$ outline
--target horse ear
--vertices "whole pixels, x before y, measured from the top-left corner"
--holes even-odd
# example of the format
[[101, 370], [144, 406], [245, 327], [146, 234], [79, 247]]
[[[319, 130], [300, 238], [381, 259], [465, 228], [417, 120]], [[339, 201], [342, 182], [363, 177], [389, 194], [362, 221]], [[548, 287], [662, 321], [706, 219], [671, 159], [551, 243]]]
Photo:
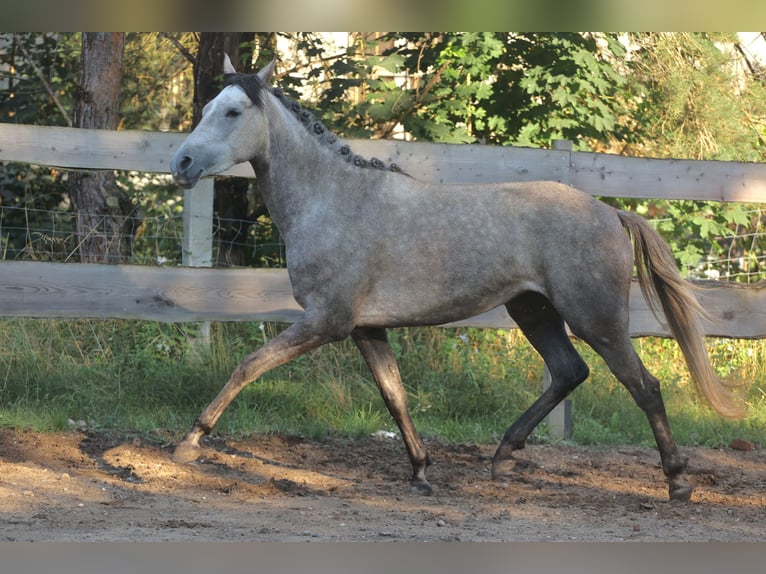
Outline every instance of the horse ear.
[[269, 85], [274, 71], [276, 59], [275, 59], [261, 69], [257, 74], [259, 78], [265, 85]]
[[236, 71], [234, 67], [228, 54], [224, 53], [223, 71], [225, 74], [236, 73]]

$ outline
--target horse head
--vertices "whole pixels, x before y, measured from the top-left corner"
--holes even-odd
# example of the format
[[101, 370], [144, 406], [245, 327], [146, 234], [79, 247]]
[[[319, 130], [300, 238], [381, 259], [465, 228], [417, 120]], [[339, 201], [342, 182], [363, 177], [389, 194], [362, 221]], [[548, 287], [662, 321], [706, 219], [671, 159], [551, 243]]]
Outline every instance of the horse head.
[[200, 178], [218, 174], [237, 164], [250, 160], [264, 153], [268, 140], [268, 124], [261, 95], [267, 88], [274, 70], [273, 61], [256, 74], [248, 75], [236, 73], [229, 57], [224, 55], [224, 72], [228, 85], [202, 109], [202, 117], [197, 126], [173, 155], [170, 166], [174, 180], [185, 188], [194, 187]]

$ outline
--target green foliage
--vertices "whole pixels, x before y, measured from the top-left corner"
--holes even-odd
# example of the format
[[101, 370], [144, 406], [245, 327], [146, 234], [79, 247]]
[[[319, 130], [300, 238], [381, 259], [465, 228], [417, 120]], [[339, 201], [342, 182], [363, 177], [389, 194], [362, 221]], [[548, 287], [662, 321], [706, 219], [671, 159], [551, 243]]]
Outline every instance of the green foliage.
[[[585, 148], [591, 139], [603, 140], [620, 131], [620, 119], [625, 110], [616, 95], [624, 81], [612, 63], [625, 52], [614, 35], [485, 33], [397, 33], [372, 37], [358, 36], [356, 45], [323, 70], [325, 90], [317, 92], [317, 107], [323, 111], [327, 123], [348, 137], [388, 137], [398, 129], [402, 129], [416, 139], [441, 142], [549, 146], [552, 139], [572, 139]], [[310, 73], [306, 76], [313, 82], [315, 77]]]
[[0, 87], [0, 122], [61, 126], [70, 125], [79, 67], [80, 49], [80, 35], [71, 33], [15, 33], [3, 35], [0, 53]]
[[709, 278], [748, 283], [762, 280], [766, 275], [764, 264], [764, 253], [766, 249], [766, 236], [763, 232], [766, 216], [761, 205], [729, 202], [723, 203], [707, 201], [677, 200], [652, 200], [642, 201], [613, 198], [601, 198], [604, 202], [623, 209], [633, 210], [649, 219], [663, 236], [670, 246], [683, 274], [691, 278]]
[[747, 161], [762, 161], [764, 156], [766, 116], [766, 89], [761, 78], [744, 73], [735, 56], [736, 36], [731, 33], [653, 33], [630, 35], [634, 48], [629, 64], [628, 94], [635, 107], [631, 114], [636, 135], [634, 152], [644, 156]]
[[[60, 126], [69, 125], [79, 63], [79, 34], [53, 33], [4, 33], [0, 51], [0, 122]], [[33, 236], [36, 218], [43, 212], [23, 210], [52, 210], [64, 205], [68, 199], [64, 174], [60, 171], [42, 167], [6, 162], [0, 170], [0, 204], [6, 207], [2, 213], [2, 254], [24, 252], [26, 256], [34, 256], [34, 243], [42, 238]]]
[[564, 33], [560, 34], [531, 34], [514, 36], [514, 44], [518, 44], [507, 64], [501, 66], [500, 85], [508, 98], [498, 98], [497, 115], [506, 115], [511, 138], [508, 143], [548, 147], [552, 139], [570, 139], [578, 146], [586, 148], [595, 141], [604, 141], [610, 137], [624, 138], [619, 119], [624, 113], [622, 101], [616, 97], [625, 80], [613, 65], [622, 58], [624, 50], [614, 35], [606, 34], [599, 35]]
[[[652, 204], [657, 223], [657, 229], [663, 233], [681, 266], [690, 276], [703, 277], [712, 270], [717, 273], [716, 277], [727, 278], [730, 274], [737, 280], [742, 277], [748, 279], [760, 270], [758, 261], [747, 260], [744, 255], [763, 251], [762, 239], [759, 243], [757, 236], [749, 244], [738, 242], [737, 237], [760, 225], [761, 214], [748, 205], [737, 203], [720, 204], [700, 201], [663, 201]], [[720, 264], [715, 263], [720, 259], [724, 261]], [[740, 275], [744, 272], [750, 275]]]
[[190, 129], [192, 119], [191, 102], [193, 83], [190, 71], [190, 63], [180, 51], [178, 45], [192, 55], [196, 52], [196, 36], [188, 33], [178, 34], [152, 33], [128, 33], [126, 37], [122, 91], [123, 95], [120, 108], [121, 128], [160, 131], [184, 131]]
[[[69, 124], [77, 87], [80, 58], [80, 33], [17, 33], [1, 35], [0, 70], [9, 70], [0, 76], [0, 119], [6, 122], [60, 126]], [[6, 163], [0, 171], [0, 245], [3, 257], [14, 258], [67, 260], [77, 246], [71, 218], [67, 184], [67, 172], [48, 167], [11, 163]], [[127, 38], [120, 129], [178, 129], [189, 123], [189, 97], [190, 78], [184, 72], [183, 57], [163, 34], [129, 34]], [[136, 262], [180, 261], [180, 229], [169, 229], [175, 225], [172, 216], [181, 214], [178, 208], [171, 213], [169, 202], [177, 208], [182, 207], [177, 198], [167, 197], [179, 191], [166, 178], [120, 173], [119, 184], [133, 200], [145, 218], [137, 218], [134, 226], [142, 226], [135, 238]], [[191, 49], [192, 35], [179, 36], [178, 42]]]
[[[631, 51], [626, 61], [624, 93], [632, 136], [612, 145], [631, 155], [716, 160], [764, 161], [766, 125], [766, 86], [761, 75], [746, 72], [736, 53], [737, 38], [731, 33], [653, 33], [628, 35]], [[646, 201], [607, 199], [610, 204], [632, 209], [655, 220], [657, 227], [670, 244], [681, 267], [690, 276], [710, 276], [739, 281], [750, 282], [764, 278], [763, 255], [766, 244], [763, 234], [763, 205], [691, 201], [650, 200]]]

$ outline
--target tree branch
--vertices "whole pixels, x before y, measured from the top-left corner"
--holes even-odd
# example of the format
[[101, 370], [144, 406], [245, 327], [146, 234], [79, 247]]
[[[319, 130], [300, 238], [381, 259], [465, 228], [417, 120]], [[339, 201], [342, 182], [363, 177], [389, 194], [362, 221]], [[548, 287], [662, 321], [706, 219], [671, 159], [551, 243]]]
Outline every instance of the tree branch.
[[392, 134], [397, 125], [404, 119], [416, 111], [419, 107], [423, 105], [425, 98], [442, 75], [451, 62], [447, 60], [436, 72], [430, 79], [424, 88], [422, 92], [418, 93], [416, 100], [413, 106], [406, 110], [398, 118], [390, 120], [377, 135], [382, 139], [386, 139]]
[[736, 42], [735, 45], [736, 50], [744, 61], [752, 77], [756, 77], [757, 76], [755, 68], [752, 63], [749, 57], [744, 48], [740, 42]]
[[175, 47], [190, 63], [194, 64], [195, 60], [195, 56], [174, 36], [166, 32], [162, 32], [161, 35], [169, 40]]
[[35, 63], [26, 50], [21, 42], [17, 42], [16, 44], [35, 72], [35, 73], [43, 85], [48, 94], [52, 99], [66, 121], [68, 126], [72, 127], [73, 123], [70, 115], [60, 101], [55, 92], [50, 85], [42, 71]]

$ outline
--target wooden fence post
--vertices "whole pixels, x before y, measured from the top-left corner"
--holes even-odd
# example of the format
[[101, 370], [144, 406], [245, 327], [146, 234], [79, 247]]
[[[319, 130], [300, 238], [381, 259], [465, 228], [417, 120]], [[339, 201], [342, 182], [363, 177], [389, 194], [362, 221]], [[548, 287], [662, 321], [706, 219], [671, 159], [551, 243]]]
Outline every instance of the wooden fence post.
[[[548, 426], [550, 439], [556, 441], [564, 440], [571, 436], [572, 428], [572, 423], [571, 400], [567, 398], [556, 406], [551, 412], [546, 419]], [[543, 378], [543, 386], [546, 390], [551, 384], [551, 376], [548, 367], [544, 365]]]
[[[549, 430], [550, 440], [557, 441], [571, 437], [571, 400], [566, 398], [563, 402], [558, 404], [549, 414], [546, 418]], [[573, 149], [573, 142], [566, 140], [553, 140], [552, 145], [552, 149], [563, 152], [560, 160], [566, 164], [566, 168], [561, 172], [565, 175], [560, 182], [570, 185], [570, 179], [571, 153]], [[543, 381], [543, 388], [546, 389], [551, 385], [551, 376], [547, 366], [544, 366]]]
[[212, 243], [213, 239], [213, 214], [214, 178], [201, 179], [195, 187], [184, 191], [183, 229], [182, 248], [182, 265], [192, 267], [211, 267], [213, 259]]
[[[214, 178], [204, 178], [193, 188], [184, 191], [183, 227], [182, 250], [182, 265], [189, 267], [212, 267], [213, 257], [213, 216], [214, 194]], [[210, 336], [210, 321], [203, 321], [197, 337], [190, 341], [192, 348], [198, 351], [209, 346]]]

